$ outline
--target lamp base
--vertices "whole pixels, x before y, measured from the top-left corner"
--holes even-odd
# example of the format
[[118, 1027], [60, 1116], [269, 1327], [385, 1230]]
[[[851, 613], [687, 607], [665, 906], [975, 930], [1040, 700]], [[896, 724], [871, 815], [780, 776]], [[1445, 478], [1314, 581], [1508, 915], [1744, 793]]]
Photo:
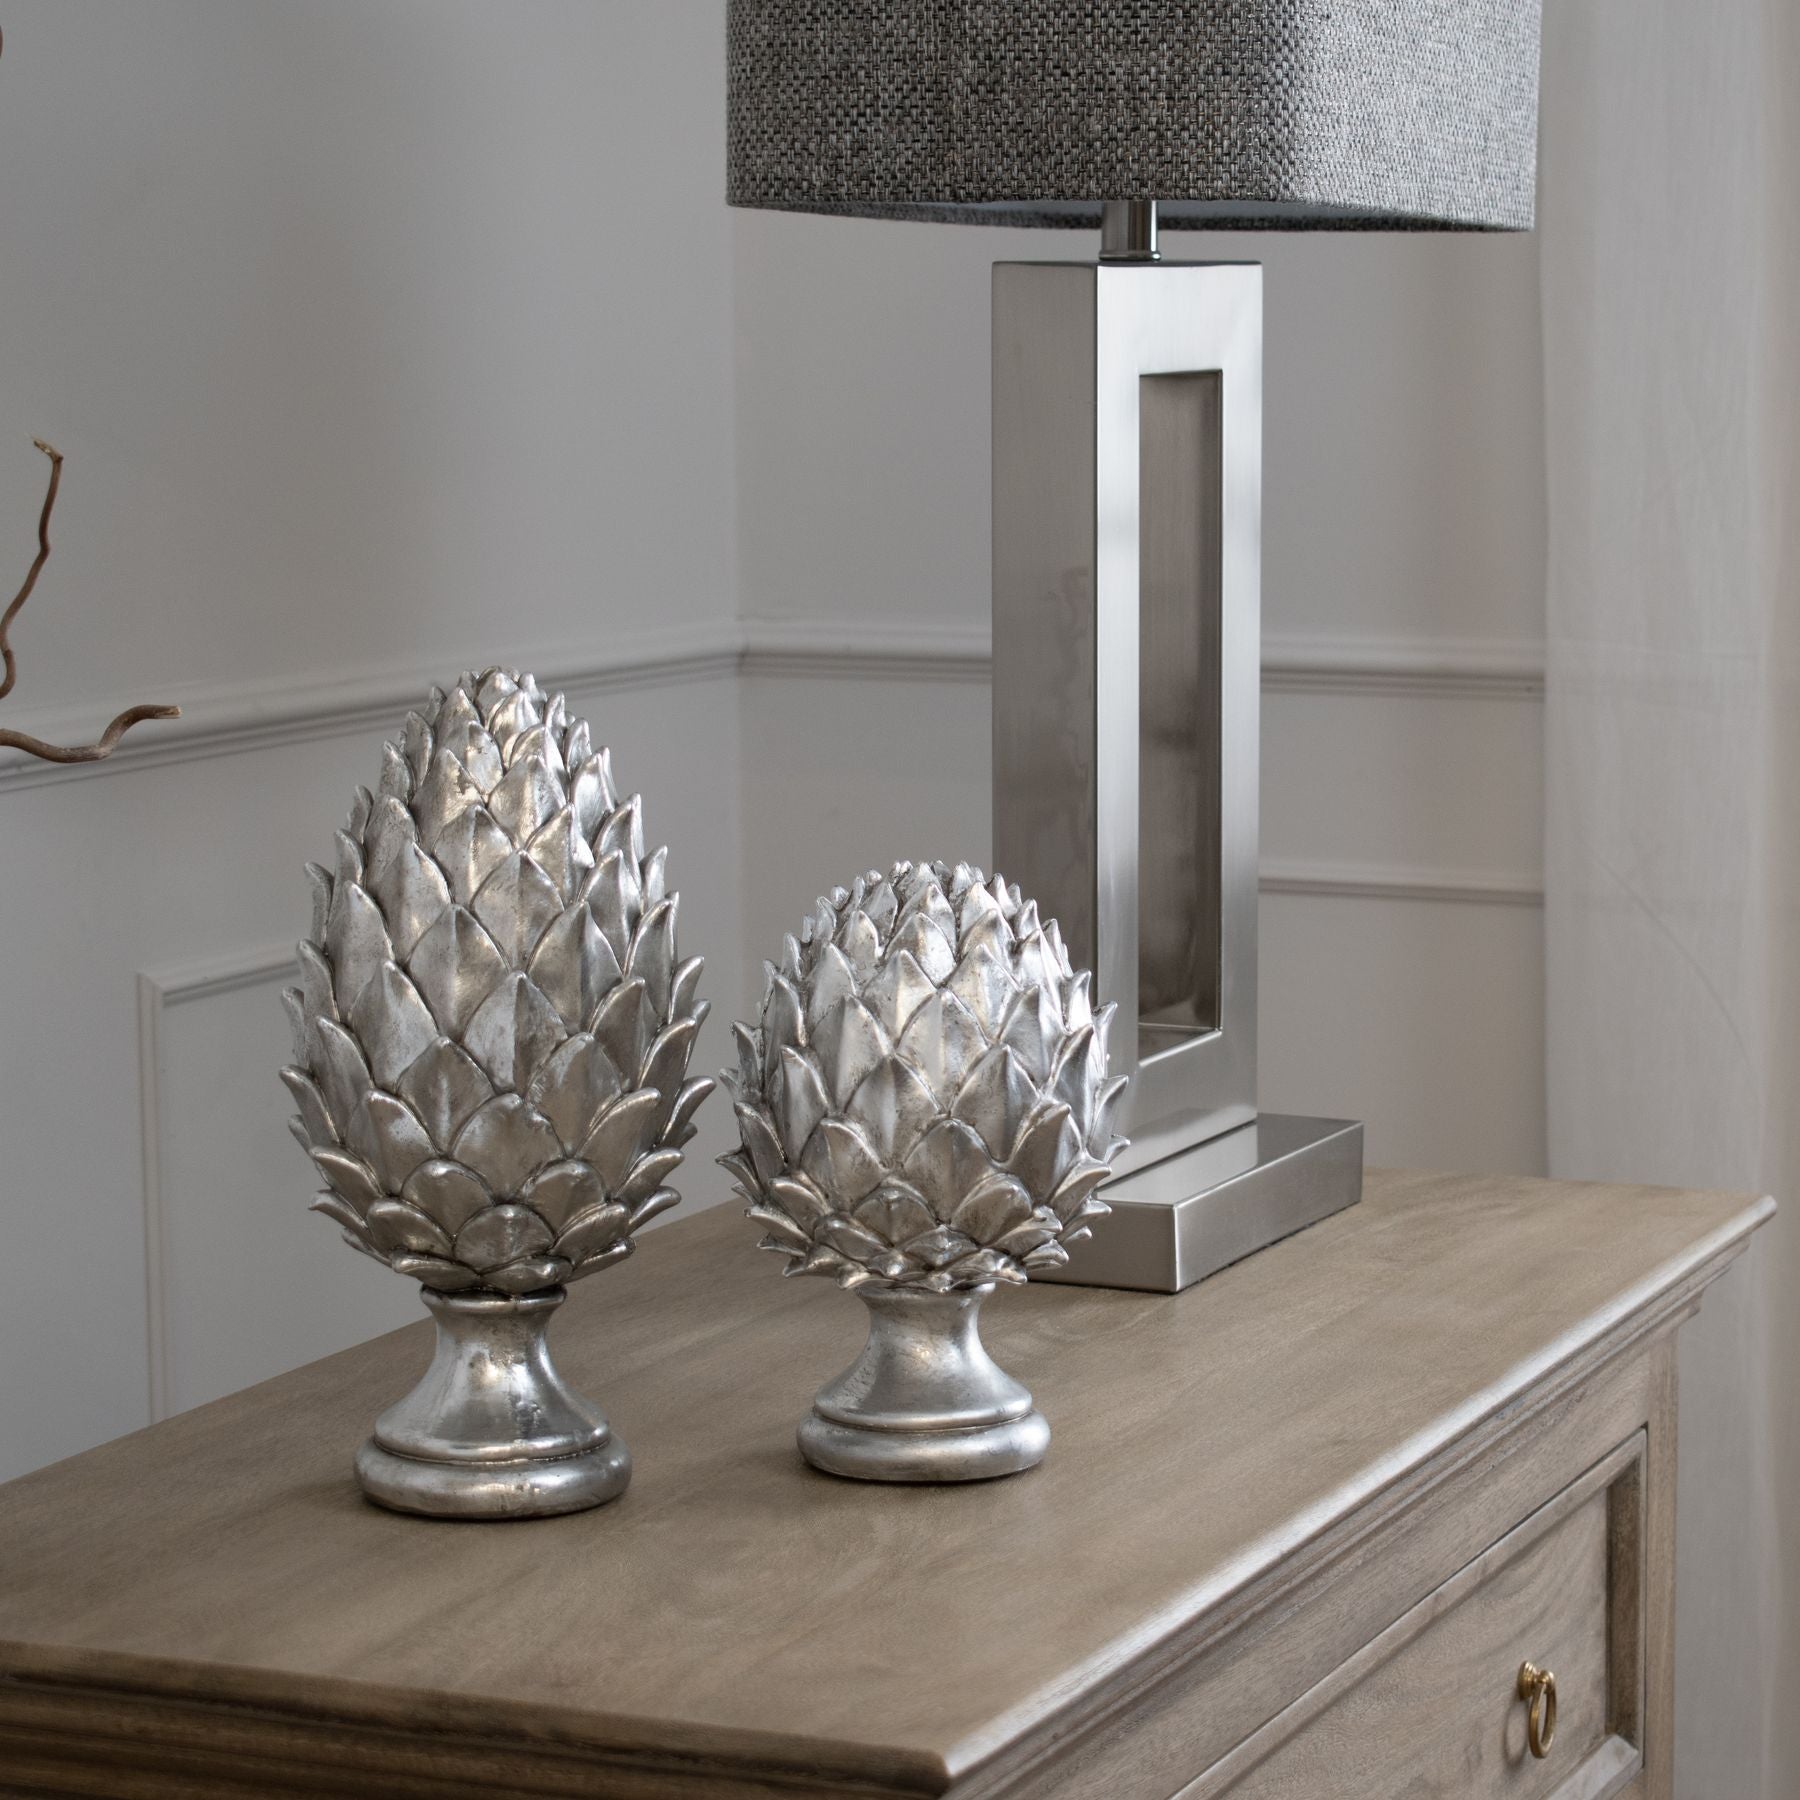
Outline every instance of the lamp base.
[[1115, 1215], [1098, 1223], [1092, 1238], [1072, 1247], [1066, 1268], [1034, 1274], [1034, 1280], [1169, 1293], [1178, 1292], [1224, 1267], [1359, 1201], [1362, 1187], [1363, 1131], [1362, 1123], [1263, 1113], [1254, 1121], [1120, 1177], [1099, 1191]]

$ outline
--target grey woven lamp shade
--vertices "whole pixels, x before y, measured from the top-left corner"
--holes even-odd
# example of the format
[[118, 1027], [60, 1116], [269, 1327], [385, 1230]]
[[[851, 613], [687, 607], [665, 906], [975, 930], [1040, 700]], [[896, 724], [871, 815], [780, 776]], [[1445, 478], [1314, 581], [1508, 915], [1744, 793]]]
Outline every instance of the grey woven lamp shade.
[[1541, 0], [841, 0], [729, 0], [729, 203], [745, 207], [1018, 225], [1095, 226], [1104, 200], [1155, 199], [1165, 227], [1530, 228], [1533, 215]]

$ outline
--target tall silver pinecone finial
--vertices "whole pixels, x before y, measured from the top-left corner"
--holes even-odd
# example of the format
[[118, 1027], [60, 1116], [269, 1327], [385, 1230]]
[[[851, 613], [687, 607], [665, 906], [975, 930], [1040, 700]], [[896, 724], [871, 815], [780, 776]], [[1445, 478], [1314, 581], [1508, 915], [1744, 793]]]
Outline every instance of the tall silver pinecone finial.
[[606, 750], [529, 676], [491, 669], [432, 695], [385, 750], [378, 792], [359, 789], [331, 873], [315, 865], [313, 935], [298, 948], [302, 987], [286, 992], [297, 1065], [282, 1072], [300, 1112], [292, 1127], [330, 1188], [315, 1201], [354, 1247], [419, 1281], [439, 1327], [435, 1360], [418, 1389], [382, 1416], [356, 1463], [365, 1493], [386, 1506], [444, 1516], [507, 1517], [577, 1510], [617, 1496], [629, 1481], [630, 1457], [597, 1408], [560, 1381], [543, 1337], [568, 1282], [627, 1257], [637, 1229], [680, 1198], [669, 1185], [712, 1081], [684, 1079], [707, 1004], [696, 996], [703, 961], [676, 957], [677, 896], [665, 893], [665, 850], [645, 856], [639, 797], [618, 801]]
[[1107, 1079], [1106, 1040], [1114, 1008], [1092, 1008], [1090, 974], [1073, 970], [1057, 927], [1002, 879], [963, 865], [899, 863], [832, 892], [770, 967], [758, 1025], [737, 1024], [738, 1070], [723, 1077], [735, 1100], [742, 1147], [722, 1159], [791, 1274], [828, 1274], [861, 1294], [873, 1314], [869, 1342], [856, 1366], [821, 1391], [799, 1434], [803, 1455], [829, 1472], [882, 1480], [949, 1481], [1014, 1473], [1042, 1460], [1050, 1432], [1027, 1392], [989, 1360], [976, 1335], [976, 1310], [997, 1283], [1024, 1283], [1033, 1270], [1058, 1265], [1107, 1208], [1095, 1195], [1122, 1143], [1109, 1126], [1126, 1078]]

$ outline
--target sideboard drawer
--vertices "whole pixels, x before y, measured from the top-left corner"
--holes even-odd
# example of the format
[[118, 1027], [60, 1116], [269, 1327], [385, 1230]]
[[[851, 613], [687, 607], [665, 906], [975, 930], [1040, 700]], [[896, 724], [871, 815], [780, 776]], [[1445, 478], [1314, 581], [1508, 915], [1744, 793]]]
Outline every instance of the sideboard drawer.
[[[1646, 1434], [1641, 1431], [1445, 1583], [1186, 1788], [1177, 1800], [1390, 1800], [1454, 1794], [1467, 1800], [1598, 1800], [1621, 1791], [1642, 1765], [1644, 1740], [1643, 1519]], [[1555, 1674], [1558, 1717], [1544, 1757], [1532, 1754], [1519, 1676], [1526, 1661]]]

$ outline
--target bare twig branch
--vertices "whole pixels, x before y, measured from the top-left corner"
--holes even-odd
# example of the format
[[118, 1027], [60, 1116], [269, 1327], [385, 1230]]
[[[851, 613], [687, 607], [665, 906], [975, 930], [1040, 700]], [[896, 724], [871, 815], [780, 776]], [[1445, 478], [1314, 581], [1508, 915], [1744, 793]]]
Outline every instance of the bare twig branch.
[[175, 706], [145, 704], [129, 708], [115, 719], [96, 743], [83, 746], [55, 746], [27, 734], [0, 728], [0, 748], [16, 748], [48, 762], [64, 764], [95, 762], [110, 756], [125, 732], [140, 721], [178, 719], [181, 710]]
[[59, 489], [63, 456], [43, 440], [33, 439], [34, 446], [51, 460], [51, 473], [39, 520], [37, 554], [21, 587], [0, 620], [0, 654], [4, 660], [4, 678], [0, 682], [0, 699], [9, 694], [16, 680], [16, 660], [7, 635], [13, 621], [34, 590], [38, 577], [50, 554], [48, 527]]
[[[139, 722], [179, 718], [179, 707], [141, 703], [119, 714], [95, 743], [81, 746], [57, 746], [25, 733], [0, 729], [0, 748], [14, 748], [45, 761], [64, 764], [96, 762], [110, 756], [125, 733]], [[37, 554], [20, 589], [0, 618], [0, 654], [5, 670], [0, 682], [0, 699], [11, 692], [17, 676], [16, 659], [7, 637], [11, 625], [31, 595], [50, 554], [49, 524], [60, 486], [63, 456], [48, 443], [34, 439], [34, 445], [51, 461], [51, 473], [39, 520]]]

